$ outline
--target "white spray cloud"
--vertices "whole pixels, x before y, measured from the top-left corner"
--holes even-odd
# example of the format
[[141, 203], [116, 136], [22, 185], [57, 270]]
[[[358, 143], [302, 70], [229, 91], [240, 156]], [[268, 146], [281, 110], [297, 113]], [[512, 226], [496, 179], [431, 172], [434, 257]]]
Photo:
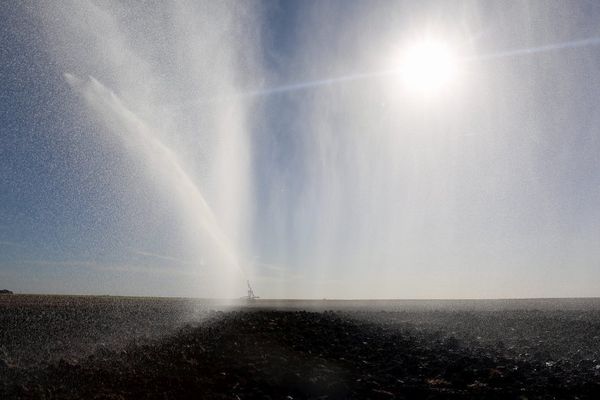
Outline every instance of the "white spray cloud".
[[164, 3], [151, 10], [139, 5], [125, 5], [117, 2], [68, 1], [42, 5], [40, 13], [47, 30], [51, 50], [65, 70], [65, 79], [83, 97], [93, 113], [86, 116], [104, 124], [122, 145], [122, 151], [145, 166], [147, 180], [135, 184], [152, 185], [178, 205], [175, 212], [184, 223], [177, 228], [186, 239], [182, 257], [206, 261], [207, 265], [221, 271], [217, 282], [204, 282], [199, 290], [208, 290], [214, 295], [223, 296], [234, 293], [245, 285], [243, 260], [248, 248], [248, 229], [251, 205], [250, 135], [252, 124], [246, 105], [239, 98], [208, 106], [201, 104], [183, 109], [172, 109], [169, 104], [183, 103], [191, 99], [234, 93], [255, 76], [257, 70], [256, 54], [261, 38], [252, 5], [241, 5], [235, 2], [188, 2]]

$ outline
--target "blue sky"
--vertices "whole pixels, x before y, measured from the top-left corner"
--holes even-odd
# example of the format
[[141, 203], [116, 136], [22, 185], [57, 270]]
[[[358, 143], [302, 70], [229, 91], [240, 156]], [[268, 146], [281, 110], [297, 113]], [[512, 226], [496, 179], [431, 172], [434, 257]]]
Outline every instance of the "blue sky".
[[[67, 1], [48, 4], [25, 3], [0, 9], [0, 286], [20, 292], [188, 296], [224, 296], [242, 292], [246, 277], [252, 279], [259, 294], [268, 297], [417, 298], [598, 296], [600, 277], [600, 120], [597, 100], [600, 89], [599, 7], [592, 2], [350, 2], [346, 1], [144, 4]], [[462, 57], [460, 76], [449, 90], [427, 99], [412, 95], [393, 75], [376, 73], [389, 70], [405, 45], [428, 35], [455, 45]], [[66, 72], [83, 83], [69, 85]], [[231, 266], [226, 253], [235, 254], [237, 267]], [[280, 90], [300, 83], [302, 90]], [[346, 79], [360, 74], [369, 78]]]

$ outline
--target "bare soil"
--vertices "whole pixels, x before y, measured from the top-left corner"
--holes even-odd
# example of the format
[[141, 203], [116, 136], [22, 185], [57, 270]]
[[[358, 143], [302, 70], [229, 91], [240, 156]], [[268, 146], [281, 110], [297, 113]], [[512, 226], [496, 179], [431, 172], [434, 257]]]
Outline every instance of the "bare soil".
[[[597, 310], [492, 310], [484, 311], [448, 310], [376, 311], [372, 310], [298, 311], [246, 307], [240, 310], [212, 312], [184, 326], [158, 329], [162, 334], [138, 340], [131, 334], [122, 340], [126, 345], [99, 347], [84, 357], [16, 366], [7, 361], [0, 361], [0, 398], [50, 398], [65, 399], [88, 398], [126, 399], [148, 398], [153, 399], [381, 399], [444, 398], [471, 399], [600, 398], [600, 364], [596, 358], [599, 354], [600, 317]], [[127, 315], [144, 332], [142, 315], [149, 319], [152, 315], [139, 310]], [[10, 340], [4, 328], [0, 328], [3, 340]], [[98, 308], [94, 319], [105, 319]], [[51, 344], [53, 340], [41, 338], [41, 342]]]

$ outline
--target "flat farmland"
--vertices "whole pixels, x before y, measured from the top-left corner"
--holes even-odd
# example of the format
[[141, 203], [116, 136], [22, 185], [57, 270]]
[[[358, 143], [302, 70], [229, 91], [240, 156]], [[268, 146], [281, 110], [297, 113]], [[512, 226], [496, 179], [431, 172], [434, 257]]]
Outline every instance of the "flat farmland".
[[140, 398], [293, 399], [528, 398], [598, 398], [600, 394], [600, 307], [596, 299], [469, 301], [288, 301], [260, 300], [251, 303], [177, 299], [47, 296], [17, 296], [0, 297], [0, 343], [2, 351], [0, 370], [0, 398], [50, 398], [65, 399], [88, 398]]

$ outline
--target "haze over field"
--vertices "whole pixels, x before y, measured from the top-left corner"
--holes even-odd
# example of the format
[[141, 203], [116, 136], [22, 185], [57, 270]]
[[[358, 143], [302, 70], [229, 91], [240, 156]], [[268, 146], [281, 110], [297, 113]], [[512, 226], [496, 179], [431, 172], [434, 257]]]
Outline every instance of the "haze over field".
[[26, 2], [0, 8], [0, 287], [19, 292], [212, 297], [243, 296], [247, 278], [263, 298], [429, 298], [600, 297], [600, 74], [600, 5], [587, 1], [429, 1], [425, 2], [349, 1], [143, 2], [67, 0], [46, 3]]

